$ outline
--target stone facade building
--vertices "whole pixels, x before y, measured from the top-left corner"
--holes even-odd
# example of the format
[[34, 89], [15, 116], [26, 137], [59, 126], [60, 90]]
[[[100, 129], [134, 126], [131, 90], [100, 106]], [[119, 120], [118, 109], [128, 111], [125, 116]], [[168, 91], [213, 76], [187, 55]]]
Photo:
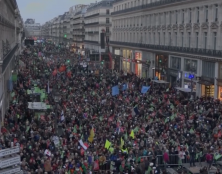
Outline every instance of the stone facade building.
[[12, 0], [1, 0], [0, 3], [0, 122], [2, 123], [6, 110], [9, 106], [9, 102], [11, 97], [10, 92], [12, 89], [12, 83], [13, 85], [12, 79], [13, 81], [12, 76], [17, 70], [17, 64], [16, 66], [17, 57], [20, 53], [22, 45], [22, 40], [24, 39], [23, 24], [23, 23], [16, 1]]
[[222, 2], [219, 0], [191, 0], [164, 0], [160, 1], [156, 0], [116, 0], [113, 5], [112, 22], [113, 28], [112, 32], [111, 45], [113, 49], [113, 53], [118, 59], [121, 69], [128, 72], [133, 72], [142, 77], [157, 77], [160, 79], [168, 81], [171, 85], [178, 86], [182, 88], [189, 88], [199, 96], [210, 96], [216, 98], [222, 98], [222, 65]]

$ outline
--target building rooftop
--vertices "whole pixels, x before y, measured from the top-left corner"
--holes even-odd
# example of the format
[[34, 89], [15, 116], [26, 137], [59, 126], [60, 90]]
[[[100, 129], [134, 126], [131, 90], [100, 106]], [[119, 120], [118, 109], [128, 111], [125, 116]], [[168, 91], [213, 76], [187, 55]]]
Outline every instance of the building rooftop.
[[89, 5], [87, 11], [89, 11], [102, 7], [112, 7], [112, 5], [114, 1], [115, 0], [103, 0], [97, 3], [94, 3]]

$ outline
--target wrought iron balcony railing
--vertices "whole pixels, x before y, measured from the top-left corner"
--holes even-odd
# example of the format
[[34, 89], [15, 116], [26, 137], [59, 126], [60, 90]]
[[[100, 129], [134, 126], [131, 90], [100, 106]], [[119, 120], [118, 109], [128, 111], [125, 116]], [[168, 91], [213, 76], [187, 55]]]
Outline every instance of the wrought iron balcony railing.
[[97, 41], [85, 40], [83, 41], [85, 42], [97, 44], [99, 44], [99, 42]]
[[[111, 15], [115, 15], [125, 13], [134, 11], [138, 10], [142, 10], [151, 8], [160, 6], [165, 5], [171, 4], [173, 3], [177, 3], [185, 1], [188, 1], [186, 0], [162, 0], [158, 1], [147, 4], [140, 5], [135, 7], [127, 8], [122, 10], [116, 11], [111, 13]], [[117, 3], [124, 0], [115, 0], [114, 4], [115, 3]]]
[[85, 23], [85, 26], [96, 25], [100, 23], [98, 22], [94, 22], [90, 23]]
[[110, 44], [121, 45], [126, 46], [130, 46], [140, 48], [147, 49], [151, 49], [163, 51], [171, 51], [180, 53], [184, 53], [198, 55], [209, 56], [222, 58], [222, 50], [214, 50], [210, 49], [196, 48], [183, 47], [173, 46], [159, 45], [155, 45], [139, 43], [121, 42], [114, 41], [110, 41]]
[[11, 52], [7, 53], [8, 54], [3, 57], [2, 72], [0, 73], [3, 73], [11, 60], [13, 58], [16, 51], [19, 45], [18, 43], [9, 51]]

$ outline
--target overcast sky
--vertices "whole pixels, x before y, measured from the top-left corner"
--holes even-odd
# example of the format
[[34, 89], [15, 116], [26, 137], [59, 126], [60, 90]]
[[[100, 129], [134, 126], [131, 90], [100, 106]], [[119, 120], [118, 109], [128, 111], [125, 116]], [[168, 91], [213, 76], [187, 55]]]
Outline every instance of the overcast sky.
[[70, 7], [81, 3], [82, 4], [87, 4], [95, 2], [94, 0], [84, 0], [78, 1], [80, 0], [17, 0], [17, 3], [24, 22], [25, 22], [26, 19], [29, 18], [35, 19], [35, 22], [38, 23], [43, 24], [48, 21], [59, 15], [61, 15], [65, 12], [69, 10]]

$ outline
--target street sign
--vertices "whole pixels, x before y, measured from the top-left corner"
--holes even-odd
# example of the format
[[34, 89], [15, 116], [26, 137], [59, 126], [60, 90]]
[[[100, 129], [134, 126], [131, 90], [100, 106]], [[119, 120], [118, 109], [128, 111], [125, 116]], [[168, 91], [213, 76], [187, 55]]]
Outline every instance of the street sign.
[[0, 150], [0, 157], [2, 157], [13, 154], [18, 153], [20, 152], [20, 148], [18, 147], [15, 147], [11, 148]]

